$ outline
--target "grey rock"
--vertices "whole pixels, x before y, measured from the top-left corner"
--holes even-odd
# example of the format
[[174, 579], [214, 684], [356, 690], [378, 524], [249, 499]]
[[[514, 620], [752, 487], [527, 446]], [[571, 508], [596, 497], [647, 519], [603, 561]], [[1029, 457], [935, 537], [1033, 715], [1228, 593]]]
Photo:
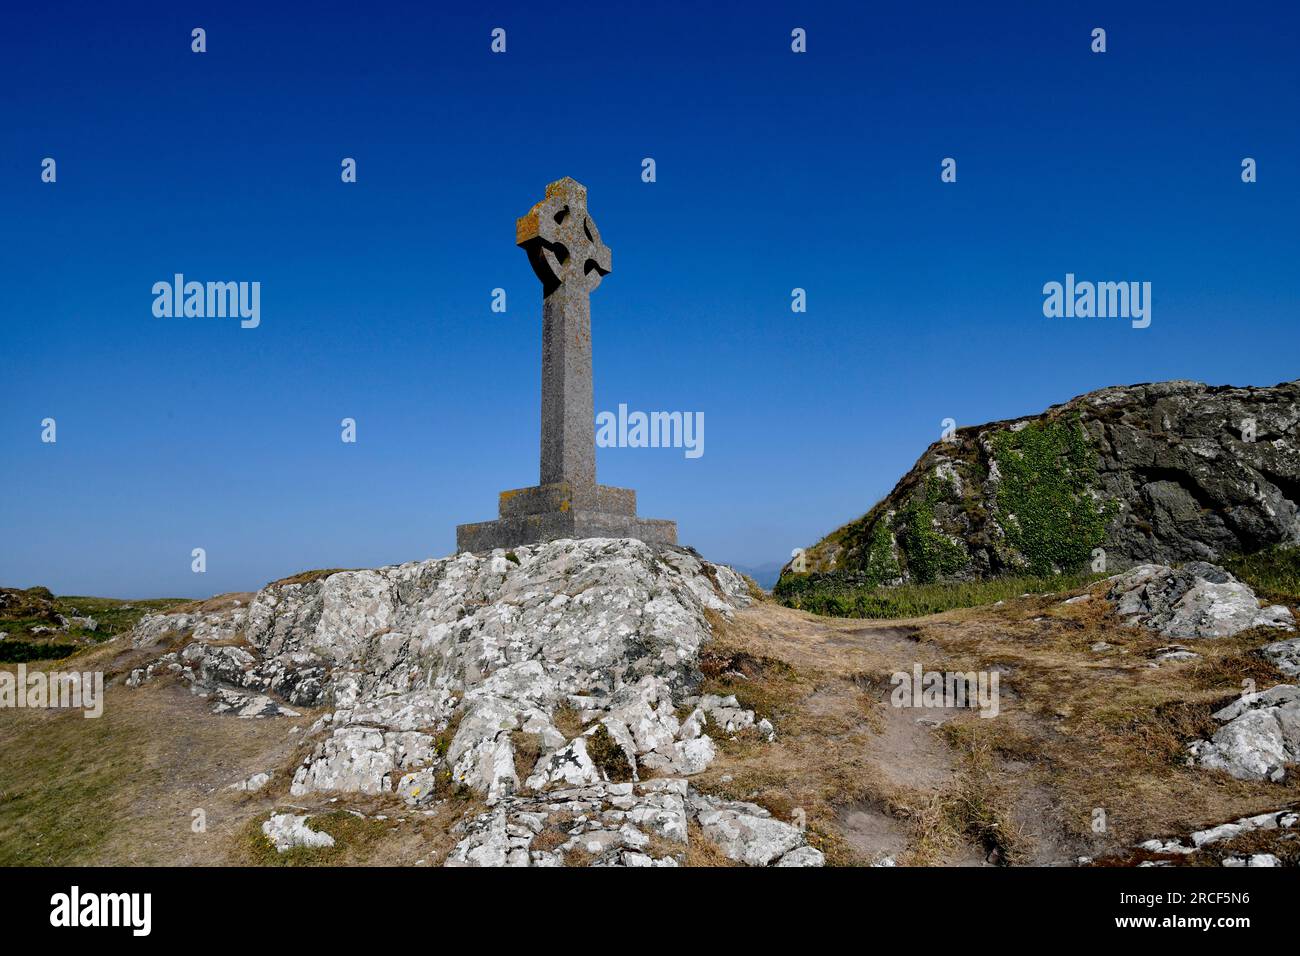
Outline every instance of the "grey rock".
[[1300, 815], [1293, 811], [1284, 809], [1242, 818], [1191, 833], [1185, 841], [1181, 839], [1152, 839], [1139, 844], [1137, 848], [1151, 852], [1172, 855], [1193, 855], [1208, 846], [1259, 830], [1293, 829], [1300, 823]]
[[1300, 762], [1300, 687], [1293, 685], [1278, 685], [1264, 692], [1246, 695], [1212, 715], [1224, 725], [1207, 741], [1195, 741], [1188, 746], [1191, 759], [1199, 765], [1224, 771], [1239, 779], [1281, 781], [1286, 777], [1286, 764]]
[[755, 715], [753, 711], [741, 708], [735, 696], [704, 695], [700, 700], [699, 706], [713, 723], [719, 727], [721, 732], [732, 734], [755, 725]]
[[[728, 617], [751, 601], [743, 578], [728, 568], [708, 564], [686, 549], [653, 547], [638, 539], [582, 539], [518, 547], [510, 558], [498, 551], [268, 585], [240, 612], [239, 640], [216, 639], [234, 626], [233, 615], [158, 615], [144, 621], [132, 640], [147, 648], [189, 637], [188, 642], [133, 671], [127, 683], [137, 687], [162, 674], [176, 674], [226, 712], [252, 716], [286, 713], [299, 692], [326, 710], [303, 735], [310, 748], [289, 782], [290, 794], [394, 794], [412, 808], [429, 807], [447, 777], [484, 795], [488, 810], [461, 823], [449, 865], [553, 866], [580, 850], [597, 866], [675, 865], [654, 848], [656, 839], [684, 847], [688, 838], [687, 776], [704, 770], [716, 756], [711, 732], [765, 724], [731, 698], [710, 699], [678, 719], [698, 680], [699, 649], [711, 639], [709, 613]], [[775, 862], [803, 843], [801, 834], [751, 805], [735, 805], [717, 826], [729, 826], [734, 816], [767, 840], [747, 856]], [[624, 749], [636, 777], [629, 782], [610, 782], [587, 754], [587, 740], [602, 725]], [[562, 707], [581, 714], [581, 732], [570, 738], [555, 725]], [[541, 756], [533, 766], [520, 766], [521, 734]], [[564, 839], [533, 847], [540, 831], [559, 827]], [[813, 853], [800, 853], [785, 865], [813, 861]]]
[[1278, 867], [1282, 865], [1278, 857], [1272, 854], [1263, 853], [1252, 855], [1248, 857], [1232, 857], [1224, 859], [1221, 864], [1225, 867]]
[[694, 794], [691, 805], [697, 821], [705, 834], [730, 859], [753, 866], [767, 866], [804, 843], [803, 835], [797, 827], [775, 819], [768, 811], [754, 804], [737, 801], [729, 801], [701, 794]]
[[[686, 786], [685, 781], [658, 779], [638, 784], [599, 784], [553, 790], [538, 796], [506, 795], [492, 809], [460, 824], [461, 838], [446, 860], [447, 866], [564, 866], [567, 856], [578, 851], [589, 856], [594, 866], [675, 866], [678, 862], [671, 856], [656, 858], [649, 853], [652, 833], [684, 848], [687, 838]], [[560, 832], [564, 840], [552, 849], [535, 849], [534, 840], [546, 829]]]
[[1178, 569], [1152, 564], [1141, 565], [1111, 578], [1107, 598], [1115, 607], [1117, 615], [1128, 624], [1146, 627], [1166, 636], [1188, 638], [1210, 638], [1231, 636], [1256, 626], [1295, 630], [1291, 611], [1281, 606], [1262, 607], [1253, 590], [1220, 567], [1203, 562], [1192, 562]]
[[825, 861], [823, 853], [815, 848], [805, 845], [794, 849], [783, 855], [774, 866], [781, 867], [817, 867], [824, 866]]
[[283, 853], [296, 847], [319, 848], [333, 847], [335, 843], [333, 837], [326, 833], [314, 831], [307, 826], [308, 815], [274, 814], [262, 824], [262, 832], [279, 853]]
[[[640, 767], [677, 776], [700, 772], [714, 756], [712, 742], [700, 730], [704, 712], [684, 725], [676, 716], [677, 701], [692, 681], [698, 650], [711, 634], [705, 611], [727, 616], [750, 602], [744, 580], [729, 568], [707, 564], [685, 549], [652, 547], [638, 540], [585, 539], [518, 548], [510, 559], [498, 551], [269, 585], [246, 607], [211, 615], [155, 615], [143, 620], [132, 640], [142, 648], [191, 633], [191, 643], [132, 672], [126, 683], [135, 687], [162, 673], [177, 674], [214, 700], [219, 710], [246, 716], [291, 713], [285, 703], [334, 706], [308, 733], [316, 747], [293, 776], [290, 792], [392, 793], [417, 804], [428, 800], [439, 770], [497, 802], [519, 791], [603, 782], [585, 751], [585, 739], [567, 740], [552, 720], [560, 706], [580, 706], [588, 734], [603, 720]], [[535, 735], [545, 751], [535, 767], [515, 766], [514, 735]], [[444, 753], [435, 744], [455, 716], [460, 722]], [[209, 644], [238, 626], [246, 642]]]
[[1295, 677], [1300, 676], [1300, 638], [1270, 643], [1262, 649], [1262, 653], [1276, 666], [1279, 671], [1288, 676]]
[[264, 695], [256, 694], [245, 694], [219, 687], [211, 696], [214, 713], [234, 716], [243, 719], [263, 718], [289, 716], [299, 716], [298, 712], [286, 707]]
[[264, 788], [271, 779], [272, 774], [268, 772], [263, 773], [256, 773], [246, 779], [230, 785], [227, 789], [245, 792], [256, 792]]
[[679, 742], [675, 745], [680, 756], [683, 774], [690, 775], [699, 773], [706, 769], [716, 756], [716, 748], [711, 738], [707, 734], [694, 738]]
[[1188, 855], [1196, 852], [1197, 846], [1187, 846], [1176, 840], [1168, 841], [1153, 839], [1139, 844], [1139, 848], [1150, 852], [1168, 854]]

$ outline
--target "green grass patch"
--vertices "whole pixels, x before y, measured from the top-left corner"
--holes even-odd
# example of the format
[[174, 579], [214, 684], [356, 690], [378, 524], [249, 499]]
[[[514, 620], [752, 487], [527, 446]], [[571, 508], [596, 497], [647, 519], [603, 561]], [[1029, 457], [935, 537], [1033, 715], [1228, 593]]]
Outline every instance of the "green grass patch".
[[329, 834], [336, 841], [333, 847], [294, 847], [282, 853], [277, 851], [260, 828], [271, 814], [262, 814], [246, 825], [241, 836], [241, 855], [251, 865], [292, 867], [299, 866], [328, 866], [346, 863], [348, 857], [360, 853], [382, 839], [392, 826], [391, 822], [357, 816], [342, 809], [319, 815], [311, 815], [306, 822], [308, 829]]
[[1300, 598], [1300, 546], [1276, 546], [1251, 555], [1230, 558], [1223, 562], [1226, 569], [1258, 591], [1293, 598]]
[[117, 820], [128, 813], [129, 788], [124, 781], [136, 775], [141, 751], [147, 747], [151, 729], [136, 722], [114, 720], [110, 713], [100, 719], [85, 719], [79, 710], [36, 719], [32, 715], [10, 716], [0, 736], [0, 848], [0, 866], [36, 865], [43, 866], [85, 865], [93, 860], [112, 832]]
[[1088, 572], [1042, 576], [1014, 576], [983, 580], [876, 587], [871, 584], [867, 575], [860, 572], [828, 572], [803, 575], [787, 575], [774, 587], [774, 597], [786, 606], [826, 616], [883, 619], [923, 616], [957, 608], [981, 606], [1015, 598], [1026, 593], [1057, 593], [1083, 586], [1105, 576]]
[[0, 663], [26, 663], [43, 660], [59, 660], [71, 655], [77, 648], [76, 644], [40, 641], [36, 642], [7, 639], [0, 643]]
[[[187, 603], [187, 599], [167, 598], [132, 601], [84, 596], [54, 596], [45, 588], [38, 587], [22, 590], [0, 588], [0, 631], [8, 635], [0, 644], [0, 664], [60, 659], [83, 647], [101, 642], [132, 629], [143, 616]], [[71, 623], [74, 618], [94, 619], [95, 628]], [[66, 627], [60, 623], [60, 617], [70, 622]]]
[[308, 584], [331, 576], [336, 574], [357, 569], [333, 568], [328, 569], [317, 569], [305, 571], [271, 582], [267, 587]]

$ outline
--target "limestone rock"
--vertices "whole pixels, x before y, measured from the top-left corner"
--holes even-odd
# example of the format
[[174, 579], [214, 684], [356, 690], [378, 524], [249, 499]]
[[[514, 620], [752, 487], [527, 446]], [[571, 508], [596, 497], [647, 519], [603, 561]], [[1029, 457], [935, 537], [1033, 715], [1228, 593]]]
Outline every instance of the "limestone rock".
[[[1264, 813], [1221, 824], [1191, 833], [1186, 839], [1152, 839], [1138, 845], [1138, 849], [1158, 854], [1188, 856], [1195, 855], [1207, 847], [1259, 830], [1288, 830], [1300, 827], [1300, 814], [1290, 809], [1284, 809]], [[1245, 865], [1226, 863], [1223, 865]]]
[[327, 833], [312, 830], [306, 825], [309, 815], [274, 814], [262, 824], [262, 831], [278, 852], [283, 853], [296, 847], [321, 848], [333, 847], [335, 843], [334, 838]]
[[1300, 762], [1300, 685], [1278, 685], [1264, 692], [1246, 695], [1212, 715], [1223, 725], [1209, 741], [1196, 741], [1188, 746], [1192, 760], [1199, 765], [1223, 770], [1240, 779], [1282, 781], [1286, 775], [1285, 764]]
[[[753, 866], [766, 866], [783, 858], [792, 851], [804, 845], [803, 835], [797, 827], [775, 819], [767, 810], [754, 804], [737, 801], [729, 801], [701, 794], [694, 794], [691, 805], [698, 823], [707, 837], [730, 859]], [[822, 861], [806, 853], [792, 859], [788, 865], [820, 865]]]
[[1232, 857], [1224, 859], [1221, 864], [1225, 867], [1278, 867], [1282, 865], [1280, 859], [1274, 854], [1261, 853], [1252, 855], [1248, 857]]
[[582, 854], [595, 866], [678, 866], [674, 856], [652, 856], [652, 837], [658, 836], [667, 848], [677, 845], [684, 849], [687, 838], [686, 786], [683, 780], [654, 780], [643, 783], [600, 784], [554, 790], [540, 796], [507, 795], [490, 810], [458, 825], [463, 835], [446, 860], [447, 866], [563, 866], [573, 854]]
[[1284, 674], [1291, 677], [1300, 677], [1300, 638], [1270, 643], [1262, 649], [1263, 654]]
[[270, 772], [252, 774], [249, 778], [230, 785], [227, 789], [245, 792], [256, 792], [264, 788], [271, 778]]
[[[267, 585], [247, 606], [143, 618], [131, 639], [137, 647], [174, 647], [132, 673], [126, 683], [136, 687], [164, 674], [177, 676], [225, 712], [246, 716], [292, 713], [288, 705], [324, 709], [304, 736], [311, 747], [290, 781], [290, 794], [393, 794], [418, 812], [439, 798], [440, 786], [466, 786], [483, 796], [487, 809], [458, 823], [448, 865], [555, 866], [577, 861], [602, 866], [676, 866], [688, 843], [688, 821], [700, 811], [686, 781], [716, 758], [715, 735], [753, 728], [770, 741], [776, 729], [732, 698], [697, 698], [699, 649], [711, 639], [710, 614], [728, 616], [751, 600], [744, 579], [729, 568], [709, 564], [690, 551], [625, 538], [558, 541], [377, 569], [308, 576]], [[821, 857], [796, 828], [749, 804], [718, 804], [702, 811], [738, 860], [765, 865], [820, 865]], [[591, 735], [601, 728], [624, 750], [633, 779], [612, 782], [588, 751]], [[268, 837], [286, 845], [326, 845], [298, 831], [305, 819], [280, 814], [268, 822]]]
[[1115, 605], [1117, 615], [1127, 623], [1147, 627], [1169, 637], [1190, 638], [1228, 637], [1252, 627], [1267, 627], [1294, 630], [1293, 616], [1287, 608], [1278, 605], [1262, 608], [1252, 589], [1220, 567], [1203, 562], [1192, 562], [1177, 570], [1163, 565], [1144, 564], [1109, 579], [1108, 599]]
[[815, 848], [806, 845], [795, 848], [783, 855], [774, 865], [778, 867], [817, 867], [824, 866], [824, 854]]
[[[291, 792], [400, 793], [409, 803], [429, 800], [440, 773], [497, 803], [523, 791], [606, 783], [588, 754], [583, 733], [571, 740], [555, 726], [556, 715], [564, 708], [580, 710], [586, 735], [603, 723], [626, 750], [634, 768], [677, 776], [700, 772], [714, 758], [713, 742], [700, 732], [706, 711], [684, 727], [676, 706], [696, 680], [698, 649], [711, 636], [706, 611], [728, 616], [751, 600], [744, 579], [729, 568], [709, 564], [690, 551], [623, 539], [566, 540], [364, 571], [341, 572], [268, 584], [248, 605], [214, 611], [146, 616], [131, 637], [137, 648], [188, 638], [188, 643], [133, 672], [126, 683], [136, 687], [161, 674], [176, 674], [216, 702], [217, 709], [245, 717], [292, 713], [286, 705], [333, 708], [309, 733], [316, 746], [292, 777]], [[517, 737], [532, 738], [544, 755], [532, 766], [518, 766]], [[724, 707], [724, 725], [749, 726], [753, 712]]]

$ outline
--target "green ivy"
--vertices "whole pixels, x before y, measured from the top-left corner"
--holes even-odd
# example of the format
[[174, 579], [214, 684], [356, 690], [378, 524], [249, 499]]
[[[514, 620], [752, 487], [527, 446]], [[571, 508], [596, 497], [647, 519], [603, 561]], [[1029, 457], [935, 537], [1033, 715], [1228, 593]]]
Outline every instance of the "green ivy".
[[929, 583], [962, 570], [968, 562], [968, 553], [963, 546], [953, 541], [934, 527], [934, 506], [940, 502], [951, 489], [950, 484], [930, 475], [927, 479], [924, 494], [915, 495], [906, 507], [895, 518], [895, 528], [898, 532], [900, 548], [905, 556], [907, 569], [911, 580], [916, 583]]
[[1038, 575], [1075, 572], [1085, 566], [1093, 550], [1103, 542], [1106, 526], [1114, 511], [1114, 503], [1098, 504], [1089, 493], [1097, 479], [1096, 457], [1077, 415], [1062, 419], [1030, 423], [1018, 431], [997, 431], [991, 442], [1000, 477], [997, 499], [998, 519], [1011, 545], [1023, 556], [1027, 573]]
[[883, 516], [876, 521], [870, 532], [867, 566], [867, 578], [871, 587], [896, 580], [900, 575], [900, 569], [894, 554], [893, 537]]

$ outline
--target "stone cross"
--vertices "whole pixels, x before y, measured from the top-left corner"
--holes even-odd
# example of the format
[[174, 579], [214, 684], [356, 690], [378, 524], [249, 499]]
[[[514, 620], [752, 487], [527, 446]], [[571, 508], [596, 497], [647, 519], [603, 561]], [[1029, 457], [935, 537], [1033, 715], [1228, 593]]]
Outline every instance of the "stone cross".
[[611, 250], [601, 241], [599, 231], [588, 214], [586, 188], [567, 177], [547, 186], [546, 197], [516, 222], [516, 244], [524, 249], [543, 289], [542, 404], [540, 483], [568, 482], [576, 486], [593, 486], [596, 480], [590, 308], [590, 294], [611, 271]]
[[498, 520], [457, 526], [458, 550], [483, 551], [557, 539], [590, 537], [635, 538], [658, 544], [676, 544], [676, 524], [671, 521], [637, 517], [635, 491], [596, 484], [590, 294], [611, 271], [611, 256], [588, 212], [586, 187], [567, 177], [547, 186], [545, 198], [516, 222], [516, 244], [524, 249], [542, 288], [542, 384], [540, 485], [500, 493]]

